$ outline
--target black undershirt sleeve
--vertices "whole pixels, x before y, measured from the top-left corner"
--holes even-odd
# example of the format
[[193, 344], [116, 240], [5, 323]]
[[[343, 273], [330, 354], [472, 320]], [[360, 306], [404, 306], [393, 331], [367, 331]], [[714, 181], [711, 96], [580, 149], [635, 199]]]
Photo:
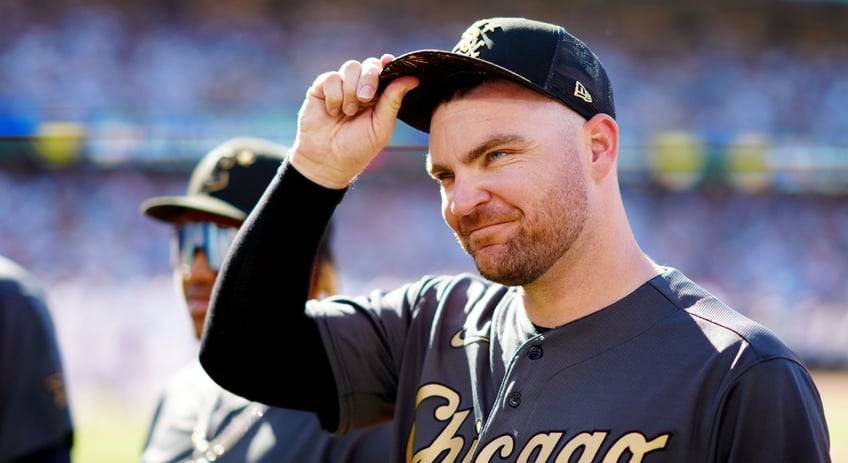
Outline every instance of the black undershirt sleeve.
[[218, 276], [200, 346], [199, 359], [202, 366], [219, 385], [243, 397], [275, 406], [316, 412], [325, 429], [334, 430], [338, 420], [337, 392], [329, 361], [316, 324], [304, 311], [309, 292], [313, 264], [321, 239], [333, 213], [347, 191], [327, 189], [310, 181], [285, 162], [241, 228]]

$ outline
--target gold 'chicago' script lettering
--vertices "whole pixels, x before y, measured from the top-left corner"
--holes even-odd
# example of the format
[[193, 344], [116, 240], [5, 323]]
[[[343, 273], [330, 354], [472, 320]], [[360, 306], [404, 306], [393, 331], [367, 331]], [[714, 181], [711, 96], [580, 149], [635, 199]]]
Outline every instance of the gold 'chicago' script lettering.
[[[599, 461], [606, 463], [617, 463], [623, 455], [629, 455], [629, 463], [641, 463], [648, 453], [663, 449], [667, 446], [670, 434], [661, 434], [651, 439], [639, 432], [631, 432], [614, 439], [606, 454], [602, 454], [603, 443], [615, 438], [607, 431], [579, 432], [568, 438], [565, 431], [539, 432], [530, 437], [522, 448], [517, 448], [514, 436], [506, 434], [490, 438], [481, 445], [475, 438], [463, 457], [462, 452], [466, 439], [457, 432], [471, 414], [471, 409], [460, 410], [460, 394], [443, 385], [428, 384], [419, 388], [415, 404], [419, 408], [424, 401], [437, 400], [444, 402], [433, 410], [433, 418], [444, 424], [442, 430], [432, 443], [414, 451], [416, 424], [412, 425], [406, 447], [405, 461], [409, 463], [429, 463], [437, 461], [447, 463], [485, 463], [514, 457], [517, 463], [567, 463], [577, 456], [576, 463], [588, 463]], [[554, 452], [563, 439], [567, 439], [559, 452]], [[479, 444], [480, 449], [472, 459]]]
[[411, 430], [407, 445], [406, 462], [417, 463], [433, 462], [443, 452], [447, 451], [448, 455], [440, 461], [449, 462], [457, 462], [465, 440], [456, 432], [470, 413], [470, 409], [459, 411], [460, 398], [457, 393], [442, 385], [430, 384], [419, 388], [416, 400], [417, 408], [424, 401], [432, 398], [443, 399], [446, 403], [435, 409], [435, 420], [446, 423], [442, 431], [431, 444], [412, 455], [416, 427], [414, 422]]

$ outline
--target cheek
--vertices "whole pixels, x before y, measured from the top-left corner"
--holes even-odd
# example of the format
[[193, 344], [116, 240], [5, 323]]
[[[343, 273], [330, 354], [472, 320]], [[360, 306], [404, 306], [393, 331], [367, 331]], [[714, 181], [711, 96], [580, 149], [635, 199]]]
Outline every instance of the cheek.
[[451, 212], [451, 201], [448, 195], [446, 194], [444, 188], [441, 191], [441, 204], [442, 214], [443, 218], [446, 223], [451, 229], [456, 230], [456, 226], [457, 222], [456, 218]]

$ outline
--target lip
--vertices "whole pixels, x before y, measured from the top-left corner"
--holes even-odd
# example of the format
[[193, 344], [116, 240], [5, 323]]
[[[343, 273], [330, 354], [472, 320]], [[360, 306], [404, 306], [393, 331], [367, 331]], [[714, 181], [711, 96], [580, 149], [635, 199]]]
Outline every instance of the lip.
[[476, 235], [484, 234], [485, 235], [490, 235], [498, 232], [502, 228], [503, 228], [509, 224], [509, 222], [493, 222], [495, 223], [490, 223], [480, 226], [468, 231], [467, 236], [471, 238]]

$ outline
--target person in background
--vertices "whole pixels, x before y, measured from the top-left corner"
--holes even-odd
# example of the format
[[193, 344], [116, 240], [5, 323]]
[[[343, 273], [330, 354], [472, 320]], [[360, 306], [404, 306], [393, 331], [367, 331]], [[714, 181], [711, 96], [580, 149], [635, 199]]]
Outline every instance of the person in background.
[[[220, 276], [198, 355], [203, 368], [222, 386], [253, 399], [315, 412], [326, 430], [344, 431], [393, 418], [392, 462], [723, 462], [829, 462], [829, 434], [820, 395], [807, 367], [774, 332], [734, 310], [677, 269], [645, 255], [630, 226], [618, 182], [620, 135], [610, 81], [598, 56], [562, 26], [525, 18], [495, 17], [473, 22], [452, 50], [422, 50], [344, 62], [338, 70], [320, 74], [307, 91], [298, 116], [298, 130], [288, 158], [239, 234]], [[306, 287], [318, 242], [313, 236], [326, 227], [349, 188], [391, 139], [398, 119], [430, 136], [426, 168], [441, 192], [442, 218], [474, 262], [479, 274], [426, 275], [394, 288], [308, 301]], [[312, 372], [310, 382], [281, 380], [261, 367], [271, 362]]]
[[70, 463], [74, 439], [74, 429], [65, 380], [60, 348], [44, 291], [33, 275], [17, 263], [4, 256], [0, 256], [0, 463]]
[[[388, 461], [388, 426], [379, 426], [336, 438], [321, 428], [313, 413], [271, 407], [239, 397], [224, 390], [211, 380], [195, 359], [170, 380], [155, 410], [141, 457], [142, 463], [186, 462], [244, 462], [259, 463], [377, 462]], [[145, 215], [173, 226], [172, 250], [174, 275], [192, 322], [194, 337], [200, 339], [206, 321], [208, 304], [225, 255], [242, 222], [257, 202], [286, 155], [286, 148], [267, 140], [249, 137], [238, 137], [227, 141], [213, 149], [201, 159], [192, 172], [186, 195], [153, 197], [143, 202], [140, 207]], [[315, 298], [336, 293], [336, 273], [331, 245], [333, 231], [329, 229], [321, 238], [321, 248], [312, 271], [308, 297]], [[310, 382], [308, 371], [288, 370], [278, 364], [267, 364], [268, 371], [295, 381]]]

